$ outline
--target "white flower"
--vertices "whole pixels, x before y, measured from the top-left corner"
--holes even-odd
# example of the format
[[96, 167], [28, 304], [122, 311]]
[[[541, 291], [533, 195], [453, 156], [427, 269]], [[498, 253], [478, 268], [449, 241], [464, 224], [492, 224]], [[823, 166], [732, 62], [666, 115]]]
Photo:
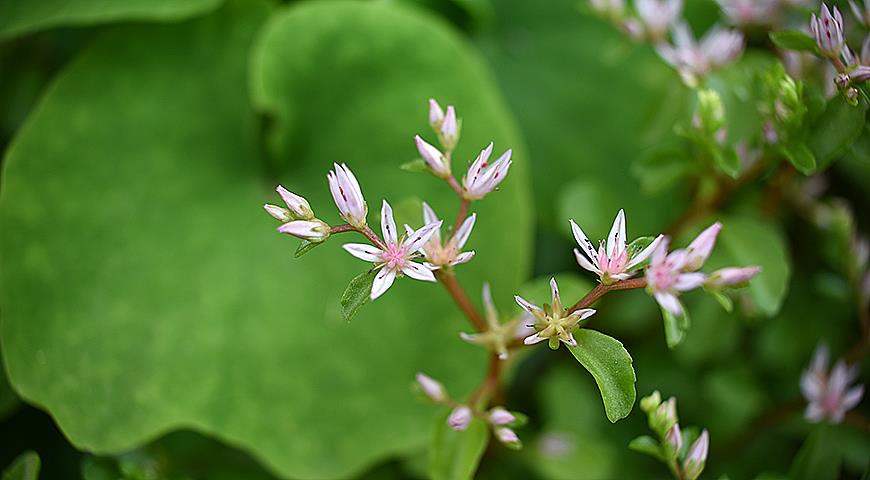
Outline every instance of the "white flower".
[[825, 3], [822, 3], [821, 10], [818, 17], [813, 13], [811, 17], [810, 30], [816, 41], [817, 45], [823, 54], [831, 58], [839, 58], [845, 44], [843, 20], [842, 16], [838, 8], [834, 5], [832, 14]]
[[638, 14], [648, 34], [652, 39], [657, 40], [663, 39], [669, 28], [677, 21], [682, 11], [683, 4], [682, 0], [636, 0], [635, 5]]
[[367, 205], [361, 191], [358, 181], [349, 168], [344, 164], [334, 164], [334, 170], [330, 171], [327, 177], [331, 193], [343, 219], [356, 228], [361, 228], [366, 227]]
[[442, 152], [432, 145], [426, 142], [418, 135], [415, 138], [415, 143], [418, 151], [429, 169], [436, 175], [442, 178], [448, 178], [451, 174], [450, 166]]
[[441, 383], [422, 373], [416, 373], [416, 380], [422, 392], [431, 400], [436, 403], [445, 401], [448, 397], [445, 389]]
[[658, 245], [653, 253], [650, 264], [646, 270], [646, 277], [648, 284], [648, 289], [662, 308], [676, 316], [682, 316], [684, 312], [683, 308], [678, 298], [680, 292], [691, 290], [700, 286], [704, 283], [706, 277], [703, 273], [691, 272], [685, 272], [686, 263], [688, 256], [688, 250], [677, 250], [668, 254], [669, 239], [665, 237]]
[[657, 52], [668, 63], [678, 70], [688, 85], [696, 85], [698, 77], [702, 77], [714, 70], [725, 66], [733, 62], [742, 54], [744, 47], [744, 37], [740, 32], [723, 28], [715, 25], [705, 34], [700, 43], [696, 41], [687, 24], [682, 22], [674, 27], [673, 35], [674, 45], [663, 43], [656, 47]]
[[469, 334], [464, 332], [460, 332], [460, 338], [467, 342], [482, 346], [496, 353], [501, 360], [507, 360], [509, 352], [508, 347], [517, 337], [517, 327], [519, 323], [519, 319], [514, 320], [504, 323], [500, 323], [492, 298], [489, 283], [484, 283], [482, 291], [482, 297], [484, 306], [487, 329], [486, 331], [474, 334]]
[[302, 220], [291, 221], [283, 224], [277, 229], [281, 233], [286, 233], [311, 242], [320, 242], [328, 238], [331, 232], [330, 226], [319, 220], [312, 221]]
[[837, 361], [832, 370], [828, 373], [828, 363], [829, 353], [827, 347], [823, 344], [817, 348], [809, 367], [802, 374], [800, 382], [801, 391], [808, 402], [804, 417], [811, 422], [819, 422], [826, 419], [832, 423], [840, 423], [845, 416], [846, 412], [859, 404], [864, 392], [864, 385], [858, 385], [849, 389], [851, 383], [858, 377], [858, 370], [856, 366], [847, 366], [845, 362], [841, 360]]
[[[475, 251], [460, 252], [470, 235], [476, 220], [476, 214], [471, 214], [460, 226], [447, 242], [443, 244], [439, 228], [435, 231], [428, 241], [423, 246], [420, 251], [430, 265], [433, 270], [446, 266], [452, 266], [465, 263], [471, 260], [475, 254]], [[434, 211], [426, 202], [422, 202], [424, 225], [443, 222], [437, 216]], [[410, 236], [415, 231], [405, 224], [406, 233]]]
[[663, 237], [659, 236], [643, 250], [630, 255], [626, 239], [624, 210], [620, 209], [615, 219], [606, 243], [600, 242], [597, 250], [580, 227], [572, 219], [570, 222], [573, 234], [580, 248], [574, 250], [577, 261], [581, 267], [599, 275], [603, 284], [609, 284], [632, 277], [634, 269], [650, 256]]
[[512, 150], [508, 149], [499, 159], [490, 164], [488, 161], [493, 149], [493, 145], [491, 142], [478, 156], [468, 169], [467, 174], [463, 177], [464, 197], [468, 200], [477, 200], [482, 198], [487, 194], [494, 190], [505, 178], [512, 162], [511, 160]]
[[371, 296], [372, 301], [382, 295], [393, 283], [397, 275], [403, 274], [415, 279], [434, 282], [436, 280], [431, 270], [425, 266], [412, 260], [418, 256], [417, 252], [441, 225], [441, 221], [426, 225], [410, 235], [398, 237], [392, 210], [389, 204], [384, 199], [382, 207], [381, 217], [382, 231], [384, 239], [384, 248], [365, 244], [346, 244], [342, 247], [356, 257], [365, 261], [375, 263], [378, 271], [372, 287]]
[[557, 284], [555, 278], [551, 278], [550, 284], [552, 299], [552, 305], [545, 305], [543, 309], [531, 303], [517, 295], [515, 299], [520, 306], [534, 318], [534, 328], [538, 332], [523, 339], [526, 346], [547, 340], [551, 349], [557, 349], [560, 341], [569, 346], [577, 346], [573, 333], [579, 322], [593, 315], [596, 311], [592, 309], [582, 309], [569, 313], [562, 305]]

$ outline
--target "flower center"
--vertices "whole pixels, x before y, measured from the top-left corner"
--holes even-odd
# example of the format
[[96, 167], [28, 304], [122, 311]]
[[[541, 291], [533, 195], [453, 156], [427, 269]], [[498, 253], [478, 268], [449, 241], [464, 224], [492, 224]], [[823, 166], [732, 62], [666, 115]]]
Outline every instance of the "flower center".
[[405, 249], [396, 244], [387, 244], [387, 249], [383, 251], [381, 256], [386, 266], [391, 269], [396, 270], [400, 269], [405, 266], [407, 259]]

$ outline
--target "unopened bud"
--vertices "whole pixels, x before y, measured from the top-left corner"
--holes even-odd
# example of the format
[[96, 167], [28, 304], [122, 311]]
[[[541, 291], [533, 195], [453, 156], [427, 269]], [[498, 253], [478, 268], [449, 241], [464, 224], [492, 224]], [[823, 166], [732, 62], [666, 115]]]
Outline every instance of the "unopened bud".
[[694, 480], [698, 478], [703, 471], [708, 454], [709, 436], [707, 430], [704, 430], [695, 442], [690, 447], [683, 465], [686, 480]]
[[844, 73], [841, 73], [836, 75], [834, 82], [838, 89], [843, 90], [850, 86], [851, 82], [849, 75]]
[[415, 143], [419, 153], [430, 170], [438, 176], [444, 178], [450, 175], [450, 169], [442, 152], [432, 145], [426, 142], [418, 135], [415, 138]]
[[682, 447], [683, 442], [683, 438], [681, 430], [678, 424], [674, 424], [668, 432], [666, 436], [666, 440], [671, 447], [672, 447], [674, 452], [679, 452]]
[[719, 94], [715, 90], [709, 89], [698, 90], [698, 105], [696, 127], [709, 135], [715, 135], [720, 131], [724, 129], [726, 125], [725, 112], [722, 100]]
[[721, 228], [721, 224], [717, 222], [706, 229], [693, 240], [687, 248], [685, 267], [686, 270], [693, 271], [700, 269], [704, 264], [712, 251]]
[[452, 151], [458, 142], [459, 136], [459, 128], [454, 107], [452, 105], [447, 107], [447, 110], [440, 131], [440, 138], [445, 149]]
[[278, 228], [278, 232], [289, 234], [308, 241], [315, 242], [320, 242], [326, 240], [331, 233], [330, 226], [319, 220], [316, 219], [312, 221], [302, 220], [298, 220], [285, 223]]
[[437, 132], [441, 129], [442, 124], [444, 120], [444, 113], [442, 109], [438, 103], [434, 98], [429, 98], [429, 122], [431, 127]]
[[741, 286], [745, 284], [761, 271], [761, 267], [754, 266], [748, 267], [729, 267], [718, 270], [711, 274], [706, 281], [705, 286], [712, 289], [719, 289], [727, 287], [734, 287]]
[[274, 218], [282, 222], [288, 222], [292, 220], [292, 217], [290, 213], [287, 209], [275, 205], [269, 204], [264, 204], [264, 210], [268, 213]]
[[508, 425], [513, 423], [517, 420], [514, 414], [501, 407], [496, 407], [491, 409], [489, 413], [488, 418], [491, 424], [496, 425]]
[[472, 410], [467, 406], [463, 405], [459, 405], [452, 411], [447, 420], [448, 426], [455, 431], [463, 431], [467, 429], [472, 419]]
[[519, 438], [514, 431], [509, 428], [505, 427], [500, 427], [495, 430], [495, 435], [498, 440], [505, 445], [510, 448], [515, 449], [521, 449], [521, 442]]
[[428, 376], [422, 373], [416, 373], [416, 380], [422, 392], [430, 399], [435, 402], [444, 402], [447, 398], [446, 391], [442, 384]]
[[676, 399], [672, 397], [660, 404], [653, 414], [650, 417], [650, 427], [660, 435], [665, 435], [670, 430], [672, 426], [678, 422], [676, 407]]
[[657, 409], [661, 402], [661, 396], [659, 391], [654, 391], [653, 393], [641, 399], [640, 404], [642, 410], [647, 413], [651, 413]]
[[276, 190], [282, 198], [285, 203], [292, 214], [301, 219], [306, 220], [310, 220], [314, 218], [314, 214], [309, 204], [306, 199], [289, 191], [279, 184], [276, 189]]

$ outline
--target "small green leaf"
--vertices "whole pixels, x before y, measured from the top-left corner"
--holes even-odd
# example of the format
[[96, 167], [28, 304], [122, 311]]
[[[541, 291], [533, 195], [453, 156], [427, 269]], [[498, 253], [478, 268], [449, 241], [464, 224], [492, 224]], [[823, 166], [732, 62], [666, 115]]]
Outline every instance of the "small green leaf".
[[839, 478], [839, 472], [843, 457], [843, 452], [831, 430], [832, 426], [820, 425], [809, 435], [792, 463], [789, 474], [790, 480], [834, 480]]
[[417, 173], [418, 172], [428, 172], [429, 170], [428, 166], [422, 158], [418, 158], [400, 165], [400, 169], [404, 171]]
[[784, 49], [814, 53], [818, 51], [817, 45], [814, 39], [810, 36], [800, 31], [792, 30], [771, 32], [770, 37], [771, 41], [777, 46]]
[[817, 163], [815, 155], [807, 146], [804, 142], [797, 142], [789, 145], [785, 145], [780, 148], [780, 151], [799, 172], [805, 175], [809, 175], [815, 172], [817, 167]]
[[6, 468], [3, 472], [2, 480], [37, 480], [38, 478], [41, 465], [40, 459], [37, 453], [33, 451], [25, 451], [16, 458], [10, 466]]
[[716, 145], [712, 145], [710, 151], [714, 161], [719, 168], [728, 175], [733, 178], [737, 178], [740, 172], [740, 159], [735, 149], [732, 147]]
[[447, 424], [447, 414], [437, 416], [430, 453], [429, 473], [432, 480], [460, 480], [473, 478], [481, 458], [486, 448], [489, 438], [489, 430], [485, 422], [477, 418], [473, 419], [466, 430], [459, 432], [450, 429]]
[[609, 336], [594, 330], [586, 329], [579, 329], [574, 334], [578, 345], [568, 348], [576, 359], [592, 374], [600, 390], [608, 419], [613, 423], [625, 417], [630, 413], [636, 398], [635, 384], [636, 378], [630, 355], [619, 341]]
[[714, 291], [710, 290], [712, 291], [708, 291], [717, 301], [722, 307], [725, 311], [729, 313], [733, 311], [733, 300], [726, 294], [720, 291]]
[[690, 326], [690, 319], [687, 311], [683, 308], [683, 314], [679, 316], [674, 315], [666, 309], [661, 308], [664, 323], [665, 335], [668, 348], [673, 349], [683, 341]]
[[867, 106], [865, 102], [861, 102], [858, 106], [851, 106], [839, 95], [829, 101], [824, 111], [811, 125], [809, 129], [808, 147], [813, 153], [820, 168], [826, 168], [839, 156], [843, 155], [859, 136], [865, 123], [865, 117]]
[[647, 435], [643, 435], [634, 439], [629, 443], [628, 447], [632, 450], [649, 455], [655, 458], [663, 460], [664, 456], [661, 450], [659, 443], [653, 438]]
[[313, 242], [306, 240], [302, 240], [302, 241], [296, 250], [294, 254], [294, 258], [298, 258], [306, 254], [312, 250], [316, 247], [324, 243], [325, 242]]
[[370, 301], [370, 296], [373, 283], [375, 276], [373, 273], [365, 272], [353, 278], [343, 293], [341, 297], [342, 314], [344, 319], [349, 322], [358, 312], [362, 307]]

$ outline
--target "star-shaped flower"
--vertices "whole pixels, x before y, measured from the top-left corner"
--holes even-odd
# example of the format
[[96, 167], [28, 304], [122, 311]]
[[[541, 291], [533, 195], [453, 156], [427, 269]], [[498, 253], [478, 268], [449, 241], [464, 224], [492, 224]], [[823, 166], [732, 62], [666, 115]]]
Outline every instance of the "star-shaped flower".
[[397, 276], [406, 275], [414, 279], [433, 282], [437, 280], [429, 268], [412, 260], [419, 256], [418, 251], [442, 225], [440, 221], [426, 225], [410, 235], [398, 237], [392, 209], [385, 199], [382, 206], [381, 218], [383, 238], [383, 246], [376, 246], [365, 244], [346, 244], [342, 247], [356, 257], [365, 261], [375, 263], [378, 271], [372, 287], [371, 296], [372, 301], [382, 295], [393, 283]]
[[[446, 266], [452, 266], [468, 262], [476, 255], [474, 251], [460, 252], [470, 236], [476, 220], [476, 213], [468, 217], [445, 243], [442, 242], [440, 229], [436, 230], [420, 251], [433, 270]], [[424, 225], [442, 222], [431, 207], [426, 202], [422, 202]], [[410, 236], [415, 231], [405, 224], [406, 233]]]
[[858, 377], [858, 369], [854, 366], [849, 366], [842, 360], [837, 361], [832, 370], [828, 372], [829, 351], [824, 344], [818, 347], [809, 366], [802, 374], [800, 382], [801, 390], [808, 403], [804, 416], [811, 422], [819, 422], [826, 419], [832, 423], [840, 423], [844, 418], [846, 412], [859, 404], [864, 392], [864, 386], [860, 385], [850, 388], [850, 384]]
[[581, 321], [597, 312], [593, 309], [581, 309], [571, 312], [563, 308], [555, 278], [551, 278], [550, 284], [552, 299], [552, 305], [544, 304], [543, 308], [533, 304], [517, 295], [515, 299], [520, 306], [534, 318], [533, 326], [537, 332], [525, 338], [523, 342], [527, 345], [535, 344], [547, 340], [551, 349], [557, 349], [560, 341], [569, 346], [576, 346], [577, 343], [573, 335], [573, 331]]
[[498, 314], [495, 307], [491, 294], [490, 285], [485, 283], [482, 290], [482, 296], [484, 307], [486, 320], [488, 329], [486, 331], [474, 334], [460, 333], [460, 337], [467, 342], [482, 346], [496, 353], [499, 359], [504, 360], [508, 358], [508, 345], [517, 338], [517, 329], [519, 322], [519, 318], [505, 323], [499, 322]]

